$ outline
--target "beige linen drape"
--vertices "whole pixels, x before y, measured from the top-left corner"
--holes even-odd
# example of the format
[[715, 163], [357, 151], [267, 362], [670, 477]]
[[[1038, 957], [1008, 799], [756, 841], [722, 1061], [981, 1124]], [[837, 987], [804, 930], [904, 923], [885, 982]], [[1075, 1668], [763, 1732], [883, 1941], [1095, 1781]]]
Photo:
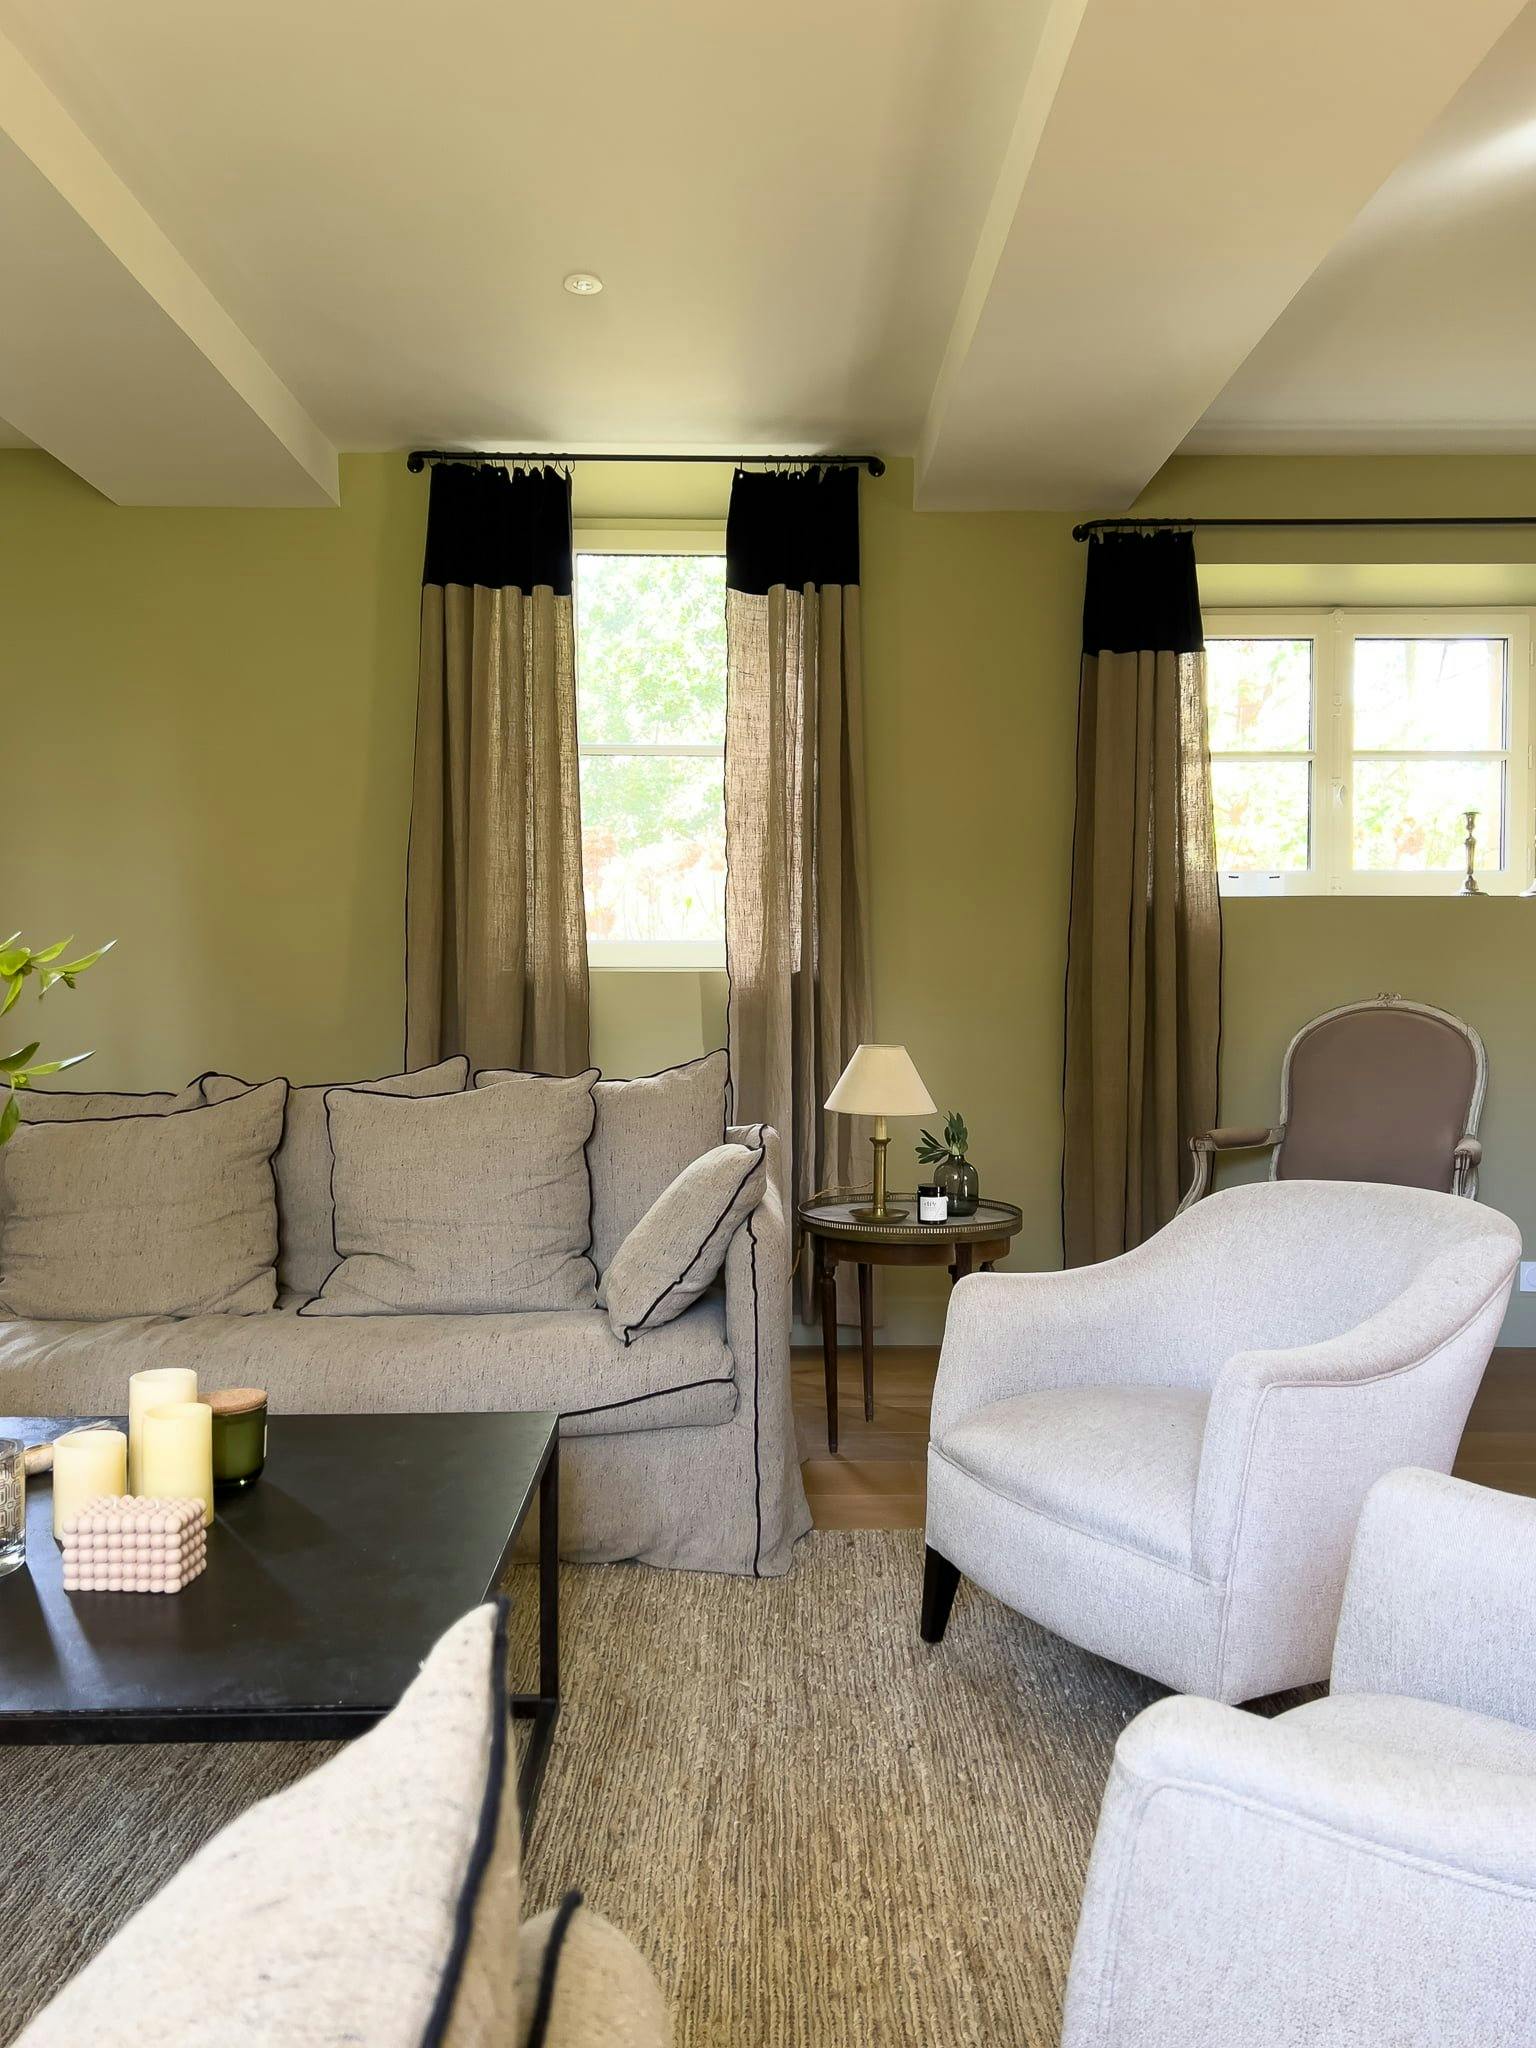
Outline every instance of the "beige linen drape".
[[[1113, 1257], [1143, 1241], [1173, 1217], [1188, 1170], [1188, 1138], [1216, 1123], [1221, 999], [1221, 932], [1198, 603], [1189, 535], [1162, 533], [1093, 541], [1081, 681], [1066, 1010], [1063, 1199], [1064, 1250], [1068, 1266]], [[1126, 560], [1130, 548], [1157, 552]]]
[[[771, 1123], [785, 1140], [792, 1201], [804, 1201], [820, 1188], [868, 1182], [868, 1134], [861, 1124], [821, 1107], [858, 1042], [872, 1036], [868, 931], [868, 870], [857, 547], [857, 472], [828, 471], [737, 477], [728, 536], [726, 773], [728, 1036], [735, 1121]], [[801, 1313], [811, 1316], [811, 1275], [801, 1272]]]
[[435, 471], [421, 614], [421, 650], [407, 895], [407, 1064], [415, 1067], [461, 1052], [480, 1065], [575, 1073], [588, 1063], [588, 978], [582, 875], [568, 480], [551, 471], [517, 475], [443, 465]]

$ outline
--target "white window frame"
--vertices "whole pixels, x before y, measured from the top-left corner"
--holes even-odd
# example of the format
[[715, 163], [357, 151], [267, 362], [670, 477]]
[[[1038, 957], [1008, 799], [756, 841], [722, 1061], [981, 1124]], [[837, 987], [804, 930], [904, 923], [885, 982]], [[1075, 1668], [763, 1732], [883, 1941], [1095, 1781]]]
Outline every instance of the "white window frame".
[[[1519, 894], [1533, 879], [1532, 663], [1536, 648], [1529, 608], [1422, 607], [1418, 608], [1212, 608], [1204, 612], [1205, 638], [1310, 638], [1314, 644], [1311, 751], [1221, 750], [1212, 759], [1311, 761], [1311, 865], [1304, 871], [1223, 873], [1219, 879], [1223, 895], [1312, 894], [1379, 896], [1445, 896], [1453, 893], [1464, 867], [1396, 873], [1353, 868], [1353, 765], [1356, 758], [1498, 759], [1506, 763], [1506, 841], [1503, 867], [1491, 866], [1492, 848], [1480, 832], [1476, 876], [1486, 894]], [[1351, 647], [1355, 638], [1503, 638], [1509, 645], [1507, 747], [1462, 753], [1455, 750], [1354, 750]]]
[[[725, 531], [722, 523], [690, 521], [580, 519], [573, 521], [574, 575], [579, 582], [582, 555], [693, 554], [725, 556]], [[694, 941], [671, 940], [631, 941], [594, 939], [587, 937], [588, 969], [660, 972], [724, 970], [725, 964], [724, 940]], [[719, 744], [646, 744], [586, 742], [578, 735], [578, 759], [611, 755], [652, 755], [673, 758], [724, 758], [724, 732]], [[579, 671], [579, 636], [575, 654]]]

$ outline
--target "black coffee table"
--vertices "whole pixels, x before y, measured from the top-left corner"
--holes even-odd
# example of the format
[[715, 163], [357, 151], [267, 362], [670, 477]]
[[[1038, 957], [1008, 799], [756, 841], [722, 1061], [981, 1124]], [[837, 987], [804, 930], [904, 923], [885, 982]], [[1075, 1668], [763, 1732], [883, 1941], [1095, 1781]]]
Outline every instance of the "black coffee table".
[[[518, 1781], [525, 1827], [535, 1805], [558, 1712], [558, 1418], [553, 1412], [273, 1417], [265, 1475], [247, 1492], [219, 1496], [205, 1572], [178, 1595], [63, 1592], [59, 1549], [51, 1534], [52, 1488], [46, 1477], [29, 1483], [27, 1565], [0, 1581], [0, 1744], [349, 1739], [374, 1725], [395, 1706], [432, 1645], [454, 1620], [495, 1593], [537, 1492], [539, 1503], [539, 1676], [537, 1693], [508, 1695], [512, 1715], [532, 1723]], [[0, 1418], [0, 1435], [40, 1444], [77, 1425], [78, 1419]]]

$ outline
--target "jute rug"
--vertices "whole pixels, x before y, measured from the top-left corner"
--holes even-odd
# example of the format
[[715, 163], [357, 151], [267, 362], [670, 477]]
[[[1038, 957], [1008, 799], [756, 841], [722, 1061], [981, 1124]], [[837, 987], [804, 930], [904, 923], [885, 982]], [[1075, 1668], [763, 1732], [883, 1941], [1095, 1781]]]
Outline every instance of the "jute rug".
[[[915, 1632], [921, 1552], [917, 1533], [814, 1533], [788, 1579], [761, 1583], [615, 1566], [563, 1573], [564, 1709], [525, 1872], [528, 1911], [540, 1910], [573, 1885], [629, 1933], [654, 1964], [674, 2008], [677, 2048], [1046, 2048], [1058, 2039], [1060, 2002], [1087, 1856], [1115, 1735], [1160, 1689], [1054, 1639], [970, 1588], [962, 1588], [945, 1644], [929, 1650]], [[5, 1896], [0, 2041], [221, 1823], [331, 1753], [316, 1745], [0, 1750], [0, 1816]]]

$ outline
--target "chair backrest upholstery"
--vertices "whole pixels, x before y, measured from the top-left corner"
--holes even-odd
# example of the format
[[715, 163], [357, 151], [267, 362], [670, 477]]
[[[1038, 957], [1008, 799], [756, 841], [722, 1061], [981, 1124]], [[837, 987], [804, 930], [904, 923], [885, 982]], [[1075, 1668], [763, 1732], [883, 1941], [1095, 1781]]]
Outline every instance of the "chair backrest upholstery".
[[1485, 1084], [1487, 1059], [1476, 1031], [1448, 1013], [1390, 997], [1337, 1009], [1309, 1023], [1290, 1044], [1283, 1073], [1281, 1114], [1286, 1134], [1275, 1159], [1275, 1179], [1370, 1181], [1452, 1192], [1455, 1147], [1461, 1136], [1475, 1133]]
[[1415, 1188], [1336, 1182], [1249, 1183], [1214, 1194], [1177, 1217], [1148, 1243], [1183, 1268], [1182, 1291], [1193, 1344], [1189, 1362], [1166, 1375], [1171, 1384], [1201, 1379], [1193, 1354], [1202, 1353], [1205, 1374], [1240, 1350], [1286, 1349], [1327, 1340], [1353, 1329], [1412, 1291], [1420, 1301], [1425, 1338], [1451, 1334], [1477, 1301], [1506, 1283], [1519, 1254], [1519, 1233], [1507, 1217], [1486, 1207]]

